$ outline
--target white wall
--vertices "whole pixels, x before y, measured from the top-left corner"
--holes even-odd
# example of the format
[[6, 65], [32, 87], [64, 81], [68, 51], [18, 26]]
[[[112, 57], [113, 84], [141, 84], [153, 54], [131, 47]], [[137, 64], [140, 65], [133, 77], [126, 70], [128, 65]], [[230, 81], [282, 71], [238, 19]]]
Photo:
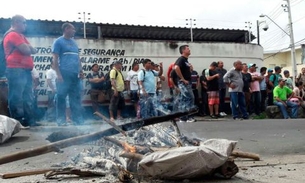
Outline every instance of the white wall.
[[[81, 39], [75, 41], [79, 44], [80, 54], [85, 72], [88, 74], [90, 66], [98, 60], [99, 63], [104, 74], [108, 71], [109, 67], [106, 67], [115, 60], [122, 60], [124, 69], [123, 74], [130, 70], [132, 63], [136, 60], [144, 61], [143, 59], [148, 58], [157, 63], [163, 62], [165, 76], [169, 64], [175, 61], [180, 56], [179, 51], [179, 46], [186, 44], [190, 45], [191, 53], [189, 60], [194, 66], [194, 68], [200, 75], [204, 68], [208, 68], [211, 62], [221, 60], [224, 62], [226, 70], [232, 68], [234, 61], [239, 60], [248, 63], [255, 63], [259, 66], [262, 66], [263, 51], [263, 47], [253, 44], [221, 43], [199, 43], [177, 42], [178, 47], [174, 49], [169, 46], [170, 42], [166, 41], [143, 41], [121, 40], [110, 39], [103, 40]], [[49, 60], [52, 59], [51, 52], [51, 47], [55, 38], [42, 37], [36, 38], [29, 38], [30, 43], [38, 49], [38, 54], [34, 55], [35, 67], [40, 73], [42, 83], [39, 87], [39, 98], [40, 104], [46, 104], [47, 99], [46, 92], [45, 72], [49, 67]], [[89, 103], [89, 95], [84, 95], [84, 103]], [[88, 83], [84, 82], [85, 89], [90, 89]], [[100, 52], [97, 54], [93, 54], [97, 52], [91, 50], [96, 49]], [[168, 84], [164, 84], [164, 92], [166, 89]]]

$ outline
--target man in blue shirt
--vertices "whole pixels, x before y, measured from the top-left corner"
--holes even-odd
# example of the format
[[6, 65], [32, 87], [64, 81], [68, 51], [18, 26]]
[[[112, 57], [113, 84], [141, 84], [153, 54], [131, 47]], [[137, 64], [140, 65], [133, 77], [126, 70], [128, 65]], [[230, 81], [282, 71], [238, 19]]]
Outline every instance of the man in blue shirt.
[[54, 41], [52, 49], [53, 58], [55, 69], [57, 76], [57, 121], [58, 125], [66, 125], [65, 116], [66, 103], [65, 99], [68, 94], [70, 103], [72, 119], [75, 124], [82, 124], [83, 122], [82, 114], [81, 109], [81, 91], [80, 80], [83, 76], [81, 64], [79, 57], [79, 49], [74, 39], [73, 39], [75, 32], [75, 27], [69, 23], [65, 23], [62, 25], [63, 35]]
[[159, 72], [152, 70], [151, 60], [149, 59], [145, 59], [143, 63], [144, 69], [140, 70], [138, 74], [138, 80], [140, 88], [140, 114], [142, 119], [157, 116], [157, 101], [155, 97], [156, 93], [156, 88], [155, 77], [161, 76], [163, 73], [163, 68], [162, 63], [159, 64], [160, 70], [159, 68]]

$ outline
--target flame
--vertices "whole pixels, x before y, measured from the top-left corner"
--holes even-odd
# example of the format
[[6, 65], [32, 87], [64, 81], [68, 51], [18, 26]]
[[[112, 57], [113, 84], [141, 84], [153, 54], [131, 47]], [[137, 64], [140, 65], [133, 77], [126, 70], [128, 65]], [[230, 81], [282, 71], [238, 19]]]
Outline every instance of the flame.
[[125, 151], [127, 152], [136, 153], [136, 147], [131, 145], [126, 142], [122, 143], [122, 145], [123, 146]]

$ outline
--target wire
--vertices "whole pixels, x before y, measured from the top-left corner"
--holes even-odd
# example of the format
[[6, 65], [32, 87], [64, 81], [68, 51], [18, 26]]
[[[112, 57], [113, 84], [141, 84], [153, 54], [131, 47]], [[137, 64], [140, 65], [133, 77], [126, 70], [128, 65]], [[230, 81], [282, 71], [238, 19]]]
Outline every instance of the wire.
[[[271, 55], [269, 55], [269, 56], [264, 58], [263, 60], [267, 59], [276, 55], [282, 51], [290, 48], [290, 45], [289, 47], [278, 50], [277, 52]], [[305, 38], [302, 39], [294, 43], [295, 47], [297, 45], [295, 44], [302, 43], [300, 42], [305, 41]]]

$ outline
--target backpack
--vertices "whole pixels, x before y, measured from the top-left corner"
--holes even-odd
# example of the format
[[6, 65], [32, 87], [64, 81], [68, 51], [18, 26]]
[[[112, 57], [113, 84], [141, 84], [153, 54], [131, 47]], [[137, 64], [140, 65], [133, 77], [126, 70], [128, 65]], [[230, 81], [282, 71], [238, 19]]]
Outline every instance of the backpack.
[[[271, 81], [273, 84], [273, 86], [275, 82], [277, 77], [275, 74], [271, 74], [269, 78], [269, 82], [270, 81], [270, 77], [273, 76], [273, 80]], [[274, 88], [269, 84], [269, 83], [268, 81], [267, 86], [267, 88], [271, 90]], [[282, 78], [281, 74], [279, 77], [280, 78]]]
[[0, 43], [0, 77], [5, 77], [6, 65], [6, 58], [12, 53], [14, 49], [12, 49], [8, 55], [5, 55], [4, 44], [4, 39], [6, 36], [7, 35], [11, 32], [14, 32], [12, 31], [7, 31], [3, 36], [3, 38]]
[[[108, 72], [104, 77], [105, 79], [103, 83], [102, 89], [105, 90], [110, 90], [112, 87], [110, 76], [110, 74], [111, 70], [114, 70], [112, 69], [109, 71]], [[117, 78], [118, 74], [118, 73], [115, 69], [116, 73], [115, 80]]]
[[[145, 80], [145, 77], [146, 73], [145, 69], [140, 69], [142, 70], [144, 75], [143, 78], [142, 82], [146, 81]], [[150, 71], [154, 74], [154, 73], [151, 69]], [[138, 80], [138, 82], [139, 82], [139, 81]]]

